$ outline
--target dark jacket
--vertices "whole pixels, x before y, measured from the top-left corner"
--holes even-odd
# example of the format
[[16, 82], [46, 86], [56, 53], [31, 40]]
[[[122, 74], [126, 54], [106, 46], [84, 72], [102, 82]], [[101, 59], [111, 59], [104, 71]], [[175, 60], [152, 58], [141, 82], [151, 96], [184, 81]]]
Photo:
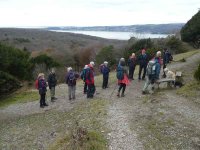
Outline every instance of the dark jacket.
[[104, 65], [102, 69], [102, 72], [103, 76], [107, 76], [105, 77], [109, 76], [110, 69], [109, 68], [109, 67]]
[[46, 81], [44, 79], [40, 79], [39, 77], [38, 82], [38, 86], [39, 94], [45, 94], [47, 90], [46, 86], [47, 87]]
[[148, 62], [148, 55], [146, 54], [142, 54], [144, 55], [140, 54], [138, 57], [138, 59], [139, 65], [143, 66], [147, 66]]
[[[75, 72], [71, 70], [71, 71], [68, 72], [65, 78], [66, 80], [66, 84], [68, 84], [68, 86], [75, 86], [76, 84], [76, 80], [77, 80], [76, 76], [77, 76]], [[74, 78], [73, 79], [70, 77], [74, 76]], [[71, 79], [70, 80], [70, 78], [71, 78]]]
[[170, 52], [169, 54], [168, 50], [167, 50], [163, 52], [163, 63], [165, 64], [169, 63]]
[[48, 84], [50, 89], [52, 88], [50, 87], [55, 87], [57, 83], [57, 81], [55, 73], [50, 73], [48, 77]]
[[130, 57], [128, 60], [128, 65], [131, 69], [132, 68], [136, 66], [136, 58], [134, 58]]

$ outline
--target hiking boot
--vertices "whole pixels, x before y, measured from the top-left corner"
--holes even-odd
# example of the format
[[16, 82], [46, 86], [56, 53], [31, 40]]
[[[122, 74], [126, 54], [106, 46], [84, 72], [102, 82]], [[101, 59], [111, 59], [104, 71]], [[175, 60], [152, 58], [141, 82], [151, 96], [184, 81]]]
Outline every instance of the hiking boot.
[[144, 91], [142, 91], [142, 93], [143, 95], [148, 94]]
[[121, 97], [125, 97], [124, 92], [123, 94], [122, 92]]
[[57, 98], [55, 97], [53, 97], [53, 100], [57, 100]]
[[49, 105], [45, 103], [44, 106], [48, 106]]
[[44, 106], [42, 105], [40, 105], [40, 108], [44, 108]]

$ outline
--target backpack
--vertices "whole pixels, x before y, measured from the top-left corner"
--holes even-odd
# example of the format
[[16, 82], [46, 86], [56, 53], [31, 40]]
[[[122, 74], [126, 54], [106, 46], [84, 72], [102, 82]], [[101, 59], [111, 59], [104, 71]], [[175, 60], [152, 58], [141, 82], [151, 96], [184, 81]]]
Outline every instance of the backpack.
[[117, 68], [117, 72], [116, 76], [118, 80], [123, 80], [124, 78], [124, 72], [121, 66], [118, 66]]
[[39, 80], [37, 78], [35, 81], [35, 88], [38, 89], [39, 89]]
[[101, 73], [103, 73], [104, 65], [105, 64], [101, 64], [99, 67], [100, 74]]
[[75, 73], [74, 72], [70, 72], [68, 79], [69, 79], [69, 83], [74, 84], [76, 79], [75, 77]]
[[149, 61], [149, 62], [147, 66], [147, 74], [150, 75], [155, 75], [156, 73], [156, 62], [153, 60]]

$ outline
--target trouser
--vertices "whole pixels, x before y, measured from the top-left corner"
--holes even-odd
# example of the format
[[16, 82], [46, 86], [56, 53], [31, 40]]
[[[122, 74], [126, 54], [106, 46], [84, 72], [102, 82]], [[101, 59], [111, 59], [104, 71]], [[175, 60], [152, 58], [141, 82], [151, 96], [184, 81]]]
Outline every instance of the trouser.
[[88, 83], [84, 82], [84, 91], [83, 91], [85, 95], [87, 92], [87, 84]]
[[95, 92], [96, 88], [95, 90], [95, 85], [93, 84], [88, 84], [87, 98], [93, 98], [93, 96]]
[[135, 71], [135, 67], [129, 67], [129, 79], [133, 79], [134, 71]]
[[45, 101], [46, 93], [42, 94], [40, 94], [40, 106], [43, 106], [47, 103]]
[[68, 86], [68, 90], [69, 100], [74, 99], [75, 99], [75, 95], [76, 85], [72, 85], [74, 86]]
[[108, 84], [108, 80], [109, 76], [107, 76], [103, 75], [103, 81], [102, 88], [107, 88]]
[[[152, 91], [153, 86], [154, 88], [154, 82], [156, 82], [152, 79], [149, 79], [149, 76], [146, 81], [142, 91], [144, 92], [151, 91]], [[150, 90], [149, 91], [149, 89], [150, 89]]]
[[55, 87], [51, 87], [50, 92], [51, 98], [54, 98], [55, 96]]
[[144, 79], [146, 75], [146, 69], [147, 65], [140, 65], [139, 70], [139, 79], [141, 79], [141, 74], [143, 69], [143, 74], [142, 79]]
[[122, 83], [120, 83], [119, 86], [118, 92], [119, 94], [122, 88], [122, 94], [124, 94], [126, 88], [126, 84]]

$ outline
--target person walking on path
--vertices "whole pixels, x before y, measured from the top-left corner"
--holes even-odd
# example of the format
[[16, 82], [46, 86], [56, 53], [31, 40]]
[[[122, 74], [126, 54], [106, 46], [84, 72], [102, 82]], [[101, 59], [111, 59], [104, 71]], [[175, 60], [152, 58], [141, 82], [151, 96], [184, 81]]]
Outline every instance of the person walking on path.
[[40, 107], [43, 108], [45, 107], [43, 106], [48, 106], [45, 101], [46, 101], [46, 96], [47, 88], [47, 84], [43, 73], [39, 73], [38, 78], [38, 88], [40, 96]]
[[167, 64], [171, 61], [171, 57], [172, 57], [170, 52], [165, 48], [163, 51], [163, 77], [166, 78], [166, 74], [165, 74], [164, 70], [167, 66]]
[[143, 69], [142, 81], [143, 79], [144, 81], [146, 74], [146, 69], [148, 62], [148, 57], [146, 53], [146, 51], [147, 50], [143, 49], [141, 54], [140, 54], [138, 58], [139, 64], [139, 74], [138, 79], [141, 80], [141, 75]]
[[67, 74], [65, 78], [66, 78], [66, 84], [68, 84], [68, 92], [69, 100], [73, 100], [71, 99], [75, 100], [76, 96], [75, 98], [76, 86], [76, 81], [78, 77], [78, 75], [73, 71], [71, 67], [68, 67], [67, 70]]
[[120, 97], [120, 93], [122, 89], [121, 97], [123, 97], [126, 95], [124, 94], [126, 89], [126, 84], [127, 86], [130, 82], [127, 75], [127, 69], [125, 65], [125, 59], [123, 58], [121, 58], [118, 65], [117, 70], [117, 76], [119, 88], [118, 91], [117, 96]]
[[96, 89], [95, 90], [94, 77], [94, 65], [95, 65], [93, 61], [91, 61], [89, 65], [88, 63], [88, 68], [86, 74], [86, 83], [88, 86], [87, 94], [87, 98], [93, 98], [94, 94]]
[[56, 69], [52, 68], [48, 77], [48, 83], [50, 91], [51, 99], [52, 103], [53, 102], [57, 99], [55, 96], [55, 89], [57, 82], [55, 71], [55, 70]]
[[132, 53], [132, 54], [128, 60], [129, 72], [129, 78], [130, 80], [134, 80], [134, 78], [133, 78], [136, 64], [136, 58], [135, 53]]
[[110, 70], [108, 66], [108, 62], [106, 61], [104, 61], [104, 66], [102, 67], [103, 81], [102, 88], [104, 89], [108, 88], [108, 84], [109, 74]]
[[[152, 92], [150, 93], [153, 93], [152, 89], [154, 89], [154, 82], [155, 84], [156, 80], [159, 80], [159, 78], [161, 66], [160, 62], [159, 62], [161, 57], [161, 53], [159, 50], [156, 54], [156, 56], [153, 60], [149, 61], [147, 68], [147, 76], [148, 76], [144, 86], [142, 90], [142, 94], [145, 94], [149, 92], [150, 91]], [[149, 88], [150, 90], [148, 90]]]
[[80, 74], [82, 81], [83, 79], [84, 87], [83, 93], [86, 94], [87, 94], [87, 88], [86, 77], [86, 73], [88, 68], [88, 64], [87, 66], [86, 64], [81, 72], [81, 76]]

